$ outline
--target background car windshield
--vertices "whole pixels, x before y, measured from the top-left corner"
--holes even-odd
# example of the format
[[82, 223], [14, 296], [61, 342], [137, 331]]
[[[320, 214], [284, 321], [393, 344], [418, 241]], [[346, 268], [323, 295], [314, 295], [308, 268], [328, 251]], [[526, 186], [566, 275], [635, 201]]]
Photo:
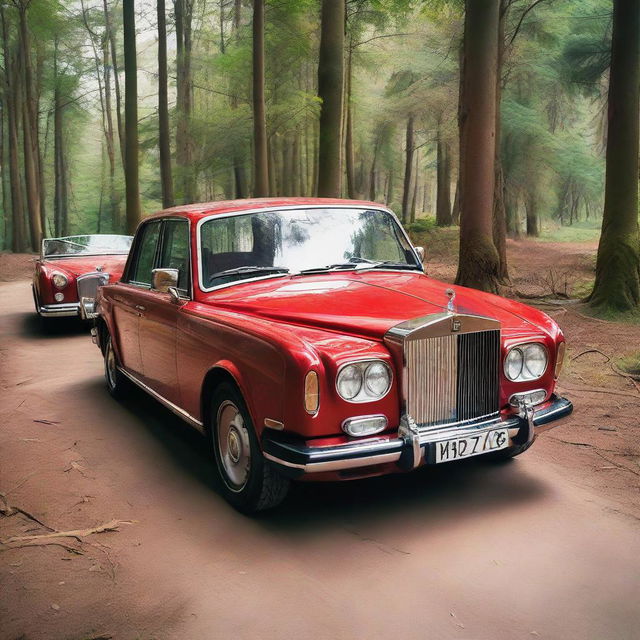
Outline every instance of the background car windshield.
[[43, 257], [74, 255], [94, 255], [117, 254], [128, 254], [132, 240], [132, 236], [101, 234], [99, 235], [90, 235], [74, 236], [46, 239], [43, 242]]
[[308, 269], [323, 268], [332, 265], [387, 261], [420, 268], [413, 251], [392, 215], [385, 211], [335, 208], [272, 211], [210, 219], [201, 226], [201, 263], [203, 284], [207, 289], [234, 280], [257, 276], [256, 272], [217, 275], [222, 272], [243, 267], [282, 267], [294, 272]]

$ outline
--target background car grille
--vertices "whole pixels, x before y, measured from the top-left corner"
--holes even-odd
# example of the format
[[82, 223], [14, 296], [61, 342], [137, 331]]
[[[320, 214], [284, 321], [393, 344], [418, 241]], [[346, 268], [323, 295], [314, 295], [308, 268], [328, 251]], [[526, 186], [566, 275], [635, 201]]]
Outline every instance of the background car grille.
[[108, 274], [101, 272], [86, 274], [77, 277], [77, 284], [78, 298], [80, 301], [84, 298], [95, 298], [97, 293], [98, 287], [108, 282], [109, 276]]
[[458, 334], [407, 341], [404, 346], [405, 362], [407, 414], [420, 426], [448, 425], [497, 414], [499, 407], [500, 330], [490, 330], [463, 334]]

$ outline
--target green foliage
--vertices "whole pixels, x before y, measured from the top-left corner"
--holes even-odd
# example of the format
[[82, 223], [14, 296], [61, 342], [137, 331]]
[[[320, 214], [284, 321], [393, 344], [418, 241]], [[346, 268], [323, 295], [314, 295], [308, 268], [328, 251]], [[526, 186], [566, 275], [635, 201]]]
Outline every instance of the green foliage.
[[435, 218], [431, 217], [426, 217], [424, 218], [418, 218], [415, 222], [411, 223], [407, 226], [407, 230], [413, 233], [424, 233], [432, 231], [437, 227], [436, 223]]

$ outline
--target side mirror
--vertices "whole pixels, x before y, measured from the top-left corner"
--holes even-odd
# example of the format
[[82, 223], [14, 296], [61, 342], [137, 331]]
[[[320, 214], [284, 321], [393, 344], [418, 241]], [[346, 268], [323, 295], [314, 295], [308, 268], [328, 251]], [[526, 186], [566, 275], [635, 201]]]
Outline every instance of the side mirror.
[[177, 287], [179, 274], [179, 269], [164, 268], [152, 269], [152, 288], [159, 292], [166, 293], [172, 287]]
[[415, 250], [422, 264], [424, 261], [425, 255], [425, 251], [424, 247], [420, 246], [415, 246]]
[[182, 304], [184, 301], [182, 297], [180, 295], [179, 290], [175, 287], [169, 287], [168, 290], [171, 302], [174, 304]]

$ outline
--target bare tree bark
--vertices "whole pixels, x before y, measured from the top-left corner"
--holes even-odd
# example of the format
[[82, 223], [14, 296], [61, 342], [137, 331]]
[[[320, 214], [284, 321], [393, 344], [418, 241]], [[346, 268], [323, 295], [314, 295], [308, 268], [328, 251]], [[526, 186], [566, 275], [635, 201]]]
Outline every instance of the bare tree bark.
[[[353, 132], [353, 107], [351, 98], [352, 94], [352, 70], [353, 44], [350, 40], [347, 57], [347, 68], [345, 84], [346, 86], [345, 107], [346, 117], [345, 153], [347, 186], [347, 192], [348, 198], [355, 199], [357, 196], [355, 186], [355, 166]], [[375, 191], [375, 185], [372, 190]], [[374, 200], [375, 196], [370, 199]]]
[[126, 195], [126, 217], [128, 233], [133, 234], [141, 219], [141, 209], [139, 187], [139, 154], [137, 92], [137, 63], [134, 0], [123, 0], [124, 65], [125, 75], [125, 173]]
[[159, 124], [159, 149], [163, 207], [165, 208], [172, 207], [174, 203], [173, 182], [171, 164], [170, 137], [168, 102], [167, 46], [165, 0], [157, 0], [158, 57], [158, 102]]
[[493, 205], [495, 182], [495, 136], [496, 114], [497, 52], [500, 0], [466, 0], [464, 36], [464, 47], [459, 117], [460, 121], [460, 166], [461, 194], [460, 247], [458, 271], [456, 283], [487, 291], [496, 292], [499, 278], [499, 256], [493, 240]]
[[636, 310], [640, 305], [640, 231], [638, 221], [638, 176], [640, 88], [640, 0], [614, 0], [613, 30], [608, 100], [608, 116], [604, 213], [596, 266], [596, 279], [590, 300], [591, 306], [620, 311]]
[[64, 107], [61, 91], [61, 81], [58, 68], [58, 42], [56, 38], [54, 49], [54, 172], [54, 231], [57, 236], [63, 235], [68, 226], [67, 221], [68, 208], [66, 164], [64, 144], [64, 121], [63, 117]]
[[254, 197], [265, 197], [269, 195], [269, 160], [267, 144], [266, 117], [265, 109], [264, 82], [264, 0], [254, 0], [253, 5], [253, 114], [254, 166]]
[[320, 111], [318, 193], [319, 197], [340, 197], [342, 172], [341, 161], [341, 137], [343, 110], [344, 38], [345, 30], [345, 0], [322, 0], [320, 45], [318, 71], [318, 94], [322, 102]]

